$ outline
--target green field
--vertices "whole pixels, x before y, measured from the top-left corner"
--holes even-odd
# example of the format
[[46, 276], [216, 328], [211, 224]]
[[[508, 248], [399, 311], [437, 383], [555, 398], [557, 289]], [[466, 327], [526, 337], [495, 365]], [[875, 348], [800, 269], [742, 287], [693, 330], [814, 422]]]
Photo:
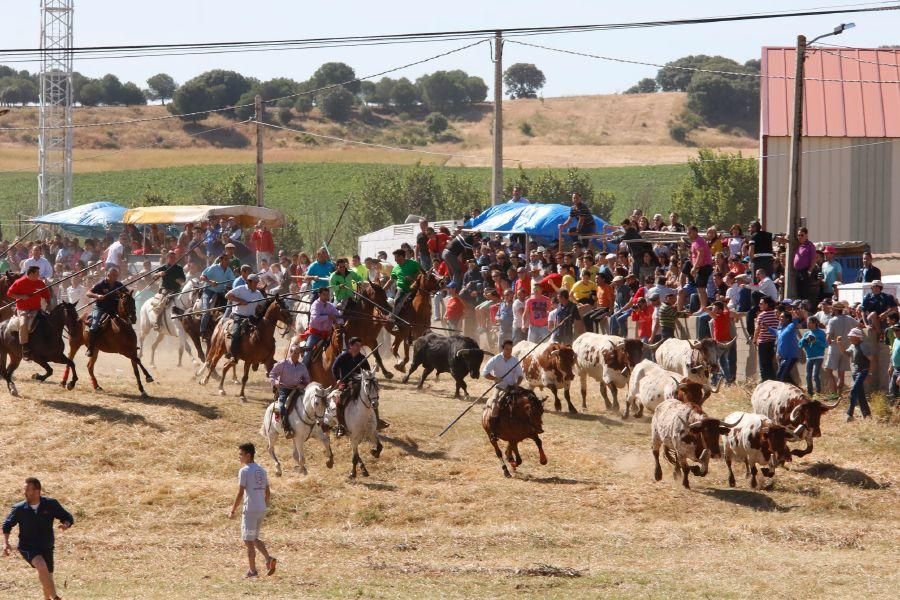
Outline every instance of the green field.
[[[366, 175], [384, 169], [384, 165], [356, 163], [275, 163], [265, 166], [266, 204], [298, 220], [302, 237], [312, 245], [329, 235], [345, 198], [352, 192], [356, 199], [350, 210], [365, 210], [365, 195], [362, 185]], [[73, 203], [78, 204], [99, 200], [110, 200], [127, 206], [138, 205], [145, 192], [155, 192], [177, 204], [197, 203], [202, 183], [220, 181], [236, 173], [253, 173], [253, 166], [207, 165], [159, 169], [143, 169], [75, 174]], [[584, 170], [592, 179], [595, 189], [614, 192], [618, 200], [613, 219], [623, 218], [634, 207], [663, 212], [668, 208], [672, 191], [687, 171], [686, 165], [611, 167]], [[37, 181], [35, 173], [0, 174], [0, 219], [9, 238], [10, 224], [19, 214], [30, 215], [36, 213]], [[436, 167], [439, 176], [451, 173], [473, 180], [484, 189], [486, 205], [491, 174], [488, 168]], [[337, 251], [345, 252], [355, 246], [355, 238], [360, 232], [350, 231], [349, 220], [344, 223], [333, 244]], [[516, 171], [511, 169], [507, 171], [512, 177]]]

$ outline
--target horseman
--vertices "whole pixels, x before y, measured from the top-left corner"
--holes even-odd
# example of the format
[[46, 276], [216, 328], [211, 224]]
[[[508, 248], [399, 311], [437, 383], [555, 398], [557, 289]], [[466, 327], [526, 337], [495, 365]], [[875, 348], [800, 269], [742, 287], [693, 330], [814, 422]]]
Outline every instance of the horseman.
[[336, 270], [330, 275], [329, 285], [334, 291], [335, 304], [343, 312], [347, 306], [354, 298], [354, 292], [358, 284], [364, 281], [357, 272], [349, 269], [347, 258], [339, 258], [336, 262]]
[[303, 349], [300, 343], [293, 343], [290, 347], [289, 357], [280, 362], [275, 364], [269, 374], [269, 378], [272, 384], [277, 390], [277, 406], [286, 438], [291, 439], [294, 435], [289, 422], [289, 416], [298, 398], [302, 398], [306, 388], [310, 381], [309, 371], [300, 358]]
[[304, 365], [309, 368], [317, 345], [323, 341], [327, 343], [334, 325], [343, 323], [343, 316], [337, 307], [329, 301], [329, 290], [327, 286], [317, 289], [317, 297], [310, 307], [310, 315], [308, 328], [306, 334], [306, 351], [303, 358]]
[[207, 267], [202, 273], [199, 279], [207, 285], [202, 292], [202, 309], [206, 311], [202, 316], [200, 326], [200, 336], [209, 339], [212, 317], [209, 309], [225, 304], [226, 286], [235, 279], [233, 271], [229, 267], [230, 258], [223, 254], [218, 257], [216, 264]]
[[525, 376], [519, 360], [512, 355], [513, 345], [512, 340], [507, 339], [502, 342], [502, 352], [492, 357], [482, 368], [482, 374], [487, 380], [495, 382], [496, 391], [485, 407], [485, 412], [490, 411], [489, 424], [490, 434], [496, 437], [496, 429], [499, 419], [501, 405], [505, 404], [510, 391], [518, 388]]
[[[370, 365], [366, 357], [362, 353], [362, 341], [357, 337], [348, 339], [348, 347], [337, 358], [331, 368], [333, 376], [337, 382], [338, 389], [342, 392], [336, 404], [336, 414], [339, 426], [336, 430], [336, 435], [340, 436], [344, 435], [346, 428], [344, 413], [346, 404], [360, 393], [361, 371], [366, 370], [372, 371]], [[380, 431], [390, 425], [380, 419], [377, 404], [374, 408], [377, 420], [377, 427]]]
[[396, 266], [392, 269], [390, 279], [396, 283], [397, 293], [393, 307], [389, 318], [393, 325], [392, 329], [392, 333], [396, 333], [398, 328], [396, 321], [396, 317], [400, 315], [405, 304], [411, 298], [412, 286], [420, 272], [423, 272], [420, 264], [414, 260], [407, 258], [406, 251], [401, 248], [394, 251], [394, 255]]
[[119, 269], [111, 265], [107, 271], [107, 277], [94, 285], [86, 296], [96, 301], [92, 313], [88, 334], [86, 355], [89, 357], [93, 356], [95, 342], [100, 328], [107, 321], [103, 317], [107, 315], [111, 318], [116, 316], [118, 312], [118, 294], [128, 293], [127, 289], [119, 280]]
[[153, 301], [153, 308], [150, 315], [154, 330], [159, 331], [168, 305], [172, 302], [175, 294], [180, 293], [187, 279], [183, 267], [177, 263], [177, 254], [173, 251], [168, 251], [166, 255], [166, 264], [157, 268], [158, 274], [154, 277], [160, 280], [160, 288]]
[[11, 284], [7, 291], [7, 295], [16, 301], [16, 316], [18, 320], [19, 342], [22, 348], [23, 358], [31, 360], [31, 348], [29, 344], [29, 334], [35, 319], [39, 314], [42, 308], [42, 299], [49, 304], [51, 296], [50, 291], [42, 280], [40, 274], [40, 266], [35, 265], [27, 268], [27, 273]]
[[258, 275], [252, 274], [247, 277], [246, 285], [240, 285], [231, 289], [226, 295], [226, 300], [232, 304], [231, 321], [231, 340], [230, 349], [226, 356], [236, 359], [241, 337], [245, 329], [255, 316], [259, 303], [265, 298], [257, 288], [259, 280]]

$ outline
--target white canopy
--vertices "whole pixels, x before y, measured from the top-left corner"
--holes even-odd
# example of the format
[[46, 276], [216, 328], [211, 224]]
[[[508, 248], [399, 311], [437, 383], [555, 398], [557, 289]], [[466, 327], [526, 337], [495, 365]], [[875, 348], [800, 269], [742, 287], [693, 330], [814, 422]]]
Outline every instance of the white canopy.
[[261, 220], [268, 226], [273, 227], [283, 226], [284, 216], [278, 211], [270, 208], [242, 205], [223, 206], [207, 205], [191, 205], [189, 206], [166, 206], [140, 207], [127, 210], [123, 218], [123, 223], [136, 225], [141, 224], [177, 224], [196, 223], [214, 218], [234, 218], [243, 226], [249, 226]]

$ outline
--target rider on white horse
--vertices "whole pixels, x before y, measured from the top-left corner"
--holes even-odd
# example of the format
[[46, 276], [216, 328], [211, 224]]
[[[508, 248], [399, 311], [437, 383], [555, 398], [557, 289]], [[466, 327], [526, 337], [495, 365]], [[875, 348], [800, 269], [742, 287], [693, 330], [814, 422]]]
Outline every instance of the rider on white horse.
[[166, 264], [158, 268], [159, 274], [154, 278], [161, 279], [159, 293], [151, 301], [151, 319], [154, 331], [159, 331], [168, 305], [176, 293], [180, 293], [187, 278], [181, 265], [177, 264], [177, 254], [173, 251], [169, 251], [166, 255]]
[[[359, 394], [360, 378], [362, 370], [372, 371], [367, 359], [361, 352], [362, 343], [359, 337], [353, 337], [348, 340], [348, 348], [339, 355], [332, 366], [332, 374], [337, 382], [337, 386], [342, 392], [336, 404], [337, 410], [337, 418], [339, 425], [335, 431], [337, 437], [345, 434], [346, 424], [344, 418], [344, 413], [347, 402]], [[374, 408], [378, 422], [378, 429], [384, 429], [390, 425], [378, 418], [378, 409], [377, 404]]]
[[277, 406], [286, 438], [291, 439], [293, 435], [288, 416], [298, 398], [302, 396], [311, 378], [306, 367], [300, 359], [302, 345], [294, 343], [290, 347], [290, 353], [289, 357], [275, 364], [269, 374], [269, 378], [272, 384], [277, 390]]

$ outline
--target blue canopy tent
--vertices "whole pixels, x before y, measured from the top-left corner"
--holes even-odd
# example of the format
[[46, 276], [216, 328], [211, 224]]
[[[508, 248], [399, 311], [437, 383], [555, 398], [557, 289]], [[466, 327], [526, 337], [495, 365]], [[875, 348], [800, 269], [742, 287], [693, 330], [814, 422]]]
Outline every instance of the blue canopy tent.
[[122, 229], [123, 217], [127, 209], [123, 206], [107, 201], [99, 201], [48, 214], [30, 219], [32, 223], [55, 225], [72, 234], [83, 237], [102, 237], [110, 231], [118, 231]]
[[[487, 209], [477, 217], [466, 222], [464, 228], [485, 233], [525, 234], [543, 243], [549, 243], [558, 239], [559, 227], [568, 217], [572, 207], [558, 204], [535, 204], [505, 203]], [[595, 215], [596, 233], [601, 233], [607, 223]]]

